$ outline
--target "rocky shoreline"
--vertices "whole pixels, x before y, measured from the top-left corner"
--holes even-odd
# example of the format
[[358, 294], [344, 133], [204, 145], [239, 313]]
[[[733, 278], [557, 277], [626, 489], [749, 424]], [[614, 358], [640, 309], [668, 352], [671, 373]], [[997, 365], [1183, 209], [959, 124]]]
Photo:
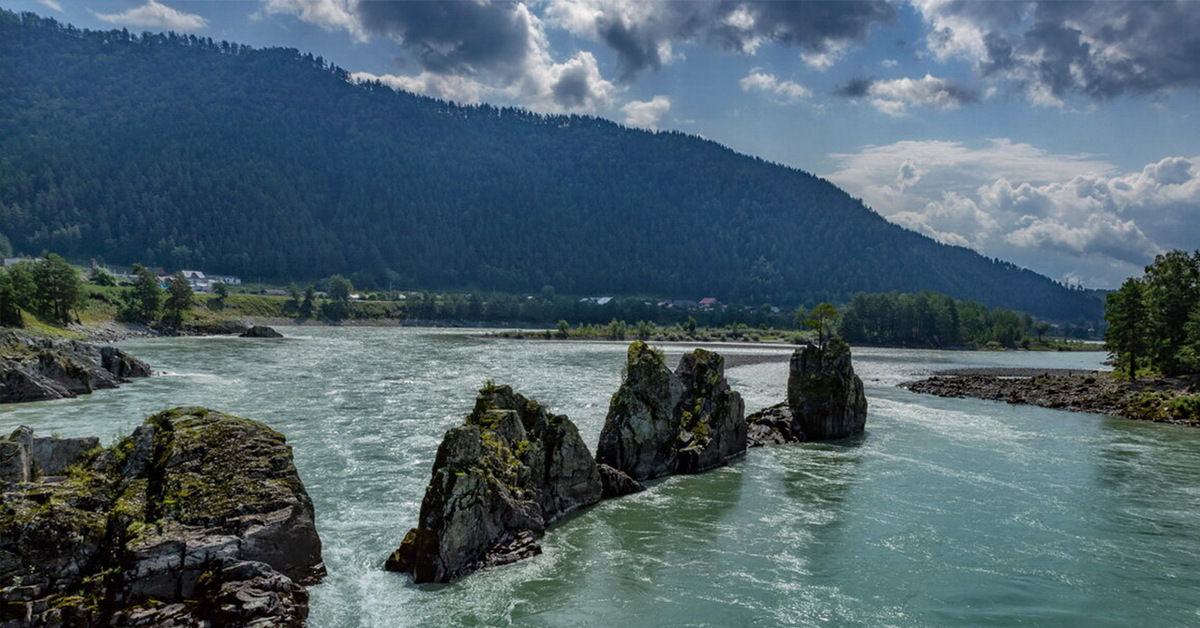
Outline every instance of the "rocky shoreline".
[[311, 502], [292, 462], [292, 452], [282, 435], [259, 423], [200, 408], [179, 408], [157, 414], [111, 448], [101, 448], [97, 438], [62, 439], [36, 436], [27, 428], [20, 428], [0, 444], [0, 627], [73, 626], [274, 626], [299, 628], [308, 615], [308, 586], [325, 575]]
[[1111, 372], [1097, 371], [1090, 372], [1046, 369], [963, 369], [955, 371], [944, 371], [934, 377], [903, 383], [899, 386], [915, 392], [955, 398], [973, 398], [1080, 412], [1114, 415], [1132, 419], [1200, 427], [1200, 376], [1174, 378], [1158, 377], [1131, 382], [1115, 378]]
[[152, 372], [147, 364], [110, 345], [98, 346], [83, 341], [46, 338], [9, 330], [0, 330], [0, 403], [25, 402], [68, 398], [102, 389], [114, 388], [132, 378], [149, 376]]

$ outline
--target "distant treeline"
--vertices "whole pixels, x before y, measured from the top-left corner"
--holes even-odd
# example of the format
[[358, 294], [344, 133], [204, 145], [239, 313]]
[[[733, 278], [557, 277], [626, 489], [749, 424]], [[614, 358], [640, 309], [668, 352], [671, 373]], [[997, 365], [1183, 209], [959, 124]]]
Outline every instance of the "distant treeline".
[[[139, 265], [123, 284], [100, 267], [92, 270], [86, 279], [60, 256], [52, 254], [41, 260], [23, 262], [0, 270], [0, 325], [22, 327], [25, 311], [48, 323], [62, 326], [78, 319], [80, 311], [89, 311], [88, 319], [111, 317], [132, 322], [163, 325], [173, 329], [223, 318], [256, 317], [337, 322], [347, 320], [499, 325], [526, 325], [556, 329], [555, 337], [594, 337], [624, 339], [627, 335], [664, 340], [809, 340], [812, 334], [793, 334], [808, 329], [824, 335], [838, 333], [850, 342], [915, 347], [973, 346], [1029, 346], [1030, 336], [1040, 338], [1051, 326], [1028, 315], [932, 293], [859, 293], [841, 310], [829, 303], [787, 311], [766, 303], [755, 307], [687, 306], [641, 298], [585, 299], [554, 294], [550, 289], [536, 295], [489, 293], [375, 292], [358, 296], [350, 280], [338, 274], [303, 288], [290, 284], [286, 296], [265, 296], [252, 286], [241, 286], [235, 294], [228, 285], [216, 284], [214, 294], [196, 295], [182, 273], [161, 279]], [[1190, 309], [1194, 314], [1192, 346], [1200, 349], [1200, 312], [1192, 299]], [[1139, 362], [1151, 359], [1144, 351], [1139, 353]], [[1185, 362], [1197, 353], [1181, 353]], [[1162, 328], [1144, 324], [1143, 331]]]
[[695, 326], [720, 328], [736, 324], [751, 327], [792, 328], [795, 314], [767, 304], [753, 307], [716, 307], [709, 309], [659, 306], [657, 300], [632, 297], [617, 297], [602, 303], [575, 297], [545, 293], [534, 295], [518, 295], [503, 293], [453, 293], [407, 292], [403, 301], [391, 302], [385, 292], [376, 299], [352, 302], [350, 317], [361, 316], [408, 319], [423, 321], [457, 321], [475, 323], [553, 326], [560, 320], [567, 320], [573, 325], [607, 325], [614, 320], [626, 322], [631, 326], [640, 321], [669, 327], [690, 322]]
[[960, 301], [934, 292], [904, 293], [891, 292], [878, 294], [857, 293], [842, 313], [841, 334], [847, 342], [917, 347], [989, 346], [1015, 347], [1031, 335], [1041, 336], [1050, 327], [1036, 322], [1027, 314], [1023, 316], [1015, 311], [985, 305], [972, 301]]
[[[513, 108], [463, 106], [393, 90], [378, 83], [359, 84], [321, 58], [288, 49], [260, 49], [188, 35], [79, 30], [38, 16], [0, 11], [0, 248], [34, 255], [50, 249], [72, 260], [194, 269], [276, 283], [341, 274], [363, 288], [410, 287], [438, 291], [538, 294], [547, 285], [561, 294], [716, 298], [740, 304], [844, 302], [855, 292], [932, 290], [1063, 320], [1101, 316], [1100, 300], [1000, 260], [943, 244], [889, 222], [823, 178], [734, 152], [702, 138], [674, 132], [647, 132], [593, 117], [544, 115]], [[500, 305], [519, 320], [546, 318], [525, 305]], [[630, 320], [650, 315], [637, 311], [605, 313]]]

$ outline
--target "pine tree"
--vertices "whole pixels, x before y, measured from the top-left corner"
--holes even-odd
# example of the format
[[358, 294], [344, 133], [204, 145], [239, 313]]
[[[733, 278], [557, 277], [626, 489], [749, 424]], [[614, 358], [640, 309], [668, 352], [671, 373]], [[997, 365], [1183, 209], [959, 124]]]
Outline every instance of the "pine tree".
[[1125, 281], [1117, 292], [1111, 293], [1107, 296], [1105, 317], [1109, 324], [1105, 337], [1105, 344], [1118, 369], [1125, 368], [1131, 380], [1136, 381], [1136, 370], [1146, 351], [1148, 326], [1149, 322], [1145, 305], [1145, 287], [1142, 281], [1136, 278], [1130, 278]]
[[316, 311], [318, 306], [314, 287], [310, 284], [305, 291], [303, 299], [299, 307], [298, 315], [302, 318], [311, 318]]
[[182, 324], [183, 314], [189, 310], [194, 302], [194, 292], [191, 285], [181, 271], [173, 274], [168, 282], [163, 320], [170, 325], [177, 327]]
[[140, 265], [135, 265], [133, 271], [135, 279], [132, 288], [122, 296], [125, 302], [122, 314], [127, 320], [144, 323], [149, 323], [158, 319], [164, 296], [163, 291], [156, 276], [144, 267]]
[[807, 326], [814, 329], [818, 332], [818, 339], [820, 347], [824, 347], [827, 339], [832, 335], [834, 325], [841, 315], [833, 304], [826, 302], [816, 306], [804, 321]]
[[60, 325], [67, 325], [71, 320], [71, 312], [79, 303], [82, 297], [82, 282], [78, 272], [60, 256], [51, 253], [43, 260], [35, 263], [33, 267], [33, 277], [36, 287], [34, 306], [39, 315], [48, 322]]
[[1152, 264], [1146, 267], [1144, 299], [1153, 341], [1148, 348], [1155, 366], [1165, 375], [1178, 375], [1183, 369], [1177, 354], [1185, 344], [1187, 333], [1185, 327], [1193, 310], [1200, 302], [1200, 252], [1192, 256], [1178, 249], [1168, 253], [1157, 256]]

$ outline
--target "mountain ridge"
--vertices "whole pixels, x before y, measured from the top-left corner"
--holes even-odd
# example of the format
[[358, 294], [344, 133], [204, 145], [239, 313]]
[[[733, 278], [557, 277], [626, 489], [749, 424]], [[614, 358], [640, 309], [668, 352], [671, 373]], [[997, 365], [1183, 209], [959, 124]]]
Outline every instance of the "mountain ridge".
[[317, 57], [290, 49], [259, 49], [191, 36], [79, 30], [35, 15], [0, 12], [0, 202], [0, 231], [16, 248], [126, 264], [134, 261], [270, 280], [312, 279], [337, 273], [353, 276], [358, 284], [535, 292], [548, 285], [563, 294], [652, 294], [786, 305], [823, 300], [844, 301], [855, 292], [932, 290], [1056, 319], [1099, 319], [1100, 302], [1030, 271], [941, 243], [889, 222], [824, 179], [683, 133], [643, 131], [585, 115], [546, 115], [487, 105], [464, 106], [351, 80], [349, 74]]

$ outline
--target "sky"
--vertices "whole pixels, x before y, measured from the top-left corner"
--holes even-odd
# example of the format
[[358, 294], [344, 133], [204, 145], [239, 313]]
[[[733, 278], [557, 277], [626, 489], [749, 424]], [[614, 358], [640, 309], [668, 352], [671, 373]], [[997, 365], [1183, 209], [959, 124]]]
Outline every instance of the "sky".
[[1108, 289], [1135, 275], [1160, 252], [1200, 247], [1200, 1], [846, 0], [827, 1], [467, 0], [0, 0], [0, 8], [35, 13], [88, 29], [168, 30], [256, 46], [285, 46], [324, 57], [357, 78], [458, 102], [521, 106], [538, 112], [593, 114], [633, 127], [694, 133], [744, 153], [824, 176], [889, 220], [949, 244], [965, 246], [1071, 284]]

